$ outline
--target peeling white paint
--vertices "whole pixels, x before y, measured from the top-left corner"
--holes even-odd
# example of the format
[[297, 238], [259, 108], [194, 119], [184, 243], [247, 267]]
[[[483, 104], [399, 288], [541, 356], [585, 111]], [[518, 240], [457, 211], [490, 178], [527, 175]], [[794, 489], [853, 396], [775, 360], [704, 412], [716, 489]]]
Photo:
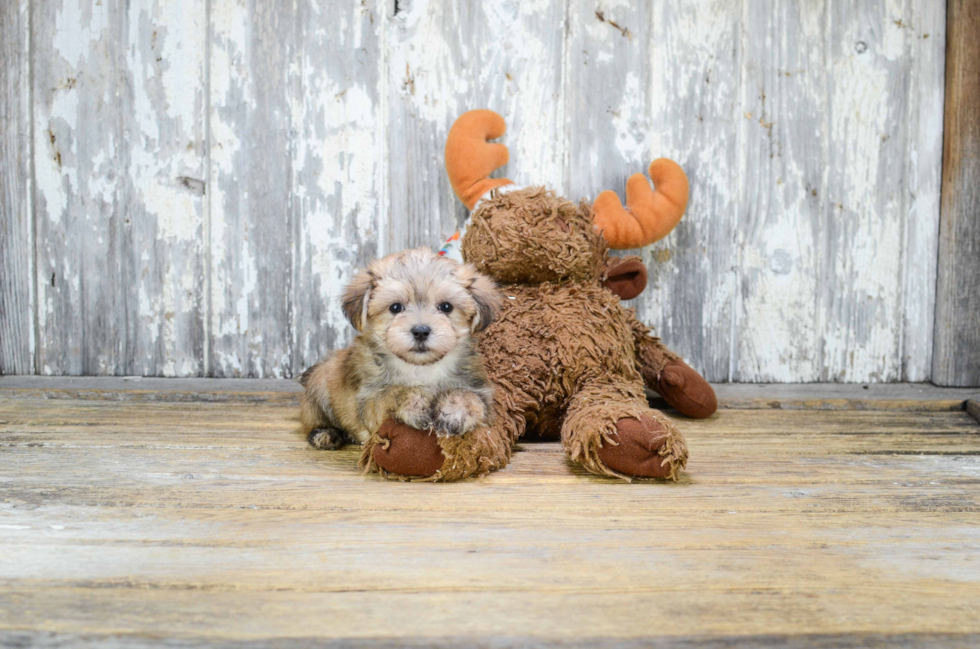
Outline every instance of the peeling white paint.
[[[506, 116], [511, 161], [503, 172], [520, 184], [548, 184], [575, 200], [607, 188], [623, 193], [625, 179], [659, 156], [673, 157], [689, 171], [692, 192], [688, 214], [675, 232], [643, 253], [652, 274], [637, 310], [677, 351], [717, 381], [925, 380], [930, 374], [941, 151], [944, 11], [925, 0], [873, 0], [852, 21], [845, 8], [828, 2], [746, 4], [715, 0], [659, 3], [497, 0], [476, 5], [442, 5], [424, 0], [406, 3], [395, 17], [387, 4], [369, 2], [332, 13], [309, 1], [282, 7], [295, 24], [295, 43], [260, 32], [239, 0], [213, 0], [208, 18], [204, 3], [191, 1], [130, 3], [121, 17], [113, 3], [66, 0], [62, 6], [35, 11], [43, 71], [35, 83], [34, 168], [38, 215], [37, 313], [39, 366], [46, 374], [76, 370], [120, 372], [124, 348], [137, 356], [130, 371], [193, 376], [205, 366], [194, 337], [206, 335], [215, 373], [232, 376], [293, 374], [353, 334], [339, 307], [339, 293], [368, 255], [424, 243], [437, 246], [455, 227], [459, 209], [444, 177], [442, 149], [449, 124], [464, 110], [487, 106]], [[281, 208], [265, 216], [254, 211], [272, 201], [253, 185], [258, 123], [283, 133], [284, 150], [266, 153], [288, 166]], [[285, 216], [289, 248], [270, 254], [248, 220]], [[290, 269], [281, 296], [268, 289], [267, 274]], [[102, 325], [91, 304], [130, 309]], [[285, 65], [271, 70], [262, 63], [275, 54]], [[205, 169], [205, 139], [210, 141], [210, 169]]]
[[240, 341], [247, 347], [255, 332], [250, 332], [249, 296], [255, 285], [257, 273], [256, 261], [250, 251], [248, 232], [241, 233], [241, 247], [236, 250], [226, 247], [233, 238], [228, 224], [237, 222], [239, 216], [227, 213], [230, 197], [228, 191], [238, 192], [238, 209], [244, 209], [248, 203], [248, 189], [240, 184], [236, 162], [243, 147], [239, 125], [229, 118], [242, 106], [255, 107], [251, 75], [248, 71], [249, 36], [249, 16], [236, 1], [211, 3], [211, 51], [210, 74], [211, 183], [207, 190], [210, 212], [212, 274], [210, 299], [214, 309], [208, 327], [214, 341], [211, 346], [215, 362], [212, 368], [219, 376], [243, 376], [248, 373], [239, 351], [231, 351], [241, 346], [227, 341]]
[[108, 27], [109, 2], [65, 0], [55, 16], [55, 37], [52, 44], [54, 48], [71, 68], [78, 68], [89, 53], [92, 46], [103, 38], [104, 32]]
[[[306, 226], [300, 248], [305, 254], [309, 254], [312, 278], [319, 281], [320, 293], [315, 298], [328, 308], [321, 326], [330, 329], [336, 340], [347, 340], [351, 331], [340, 307], [340, 299], [343, 288], [353, 277], [356, 268], [354, 255], [346, 254], [350, 249], [350, 235], [368, 239], [377, 235], [378, 189], [374, 181], [377, 176], [376, 169], [381, 161], [378, 155], [377, 124], [373, 101], [364, 88], [356, 85], [343, 89], [329, 82], [317, 95], [321, 98], [328, 98], [325, 112], [327, 116], [326, 138], [301, 143], [298, 148], [307, 152], [317, 161], [319, 170], [316, 179], [317, 195], [323, 198], [315, 204], [316, 211], [304, 215]], [[308, 106], [296, 109], [299, 116], [316, 107]], [[298, 160], [296, 173], [303, 174], [302, 160]], [[304, 355], [313, 351], [304, 349]]]
[[[72, 158], [76, 155], [74, 134], [78, 127], [77, 119], [78, 109], [78, 91], [73, 89], [58, 89], [55, 93], [52, 103], [47, 110], [43, 106], [39, 108], [38, 126], [35, 130], [35, 175], [37, 188], [47, 205], [47, 218], [54, 223], [60, 223], [68, 204], [68, 191], [77, 192], [77, 176], [74, 168], [65, 166], [69, 152]], [[70, 148], [64, 147], [67, 142]]]
[[[290, 117], [296, 132], [292, 161], [294, 215], [299, 221], [299, 236], [294, 245], [296, 278], [293, 297], [294, 329], [293, 374], [298, 374], [325, 355], [330, 346], [337, 347], [349, 341], [354, 333], [339, 307], [342, 290], [365, 260], [358, 248], [373, 245], [378, 250], [388, 216], [381, 211], [382, 181], [387, 171], [384, 166], [384, 120], [379, 99], [382, 65], [351, 68], [342, 55], [337, 63], [305, 53], [291, 68], [291, 79], [309, 91], [290, 95]], [[312, 38], [321, 48], [342, 52], [352, 47], [365, 47], [370, 51], [380, 46], [380, 16], [371, 14], [378, 6], [344, 16], [347, 27], [331, 25], [313, 32]]]
[[[177, 179], [203, 177], [204, 7], [196, 2], [130, 3], [124, 13], [111, 3], [67, 0], [60, 7], [34, 13], [38, 38], [35, 59], [48, 65], [37, 70], [35, 106], [35, 181], [47, 218], [39, 224], [38, 312], [39, 352], [45, 372], [65, 372], [175, 374], [178, 360], [198, 374], [202, 363], [199, 357], [201, 291], [195, 281], [202, 274], [203, 199], [182, 188]], [[167, 82], [168, 70], [174, 70], [182, 79]]]
[[395, 247], [419, 245], [438, 246], [457, 229], [462, 211], [446, 180], [442, 153], [448, 128], [463, 111], [486, 106], [505, 116], [509, 128], [504, 140], [510, 150], [510, 163], [499, 172], [519, 184], [544, 184], [562, 191], [565, 187], [562, 85], [562, 65], [564, 7], [544, 0], [527, 1], [503, 0], [494, 2], [438, 6], [427, 2], [413, 3], [391, 21], [386, 37], [391, 148], [392, 236]]

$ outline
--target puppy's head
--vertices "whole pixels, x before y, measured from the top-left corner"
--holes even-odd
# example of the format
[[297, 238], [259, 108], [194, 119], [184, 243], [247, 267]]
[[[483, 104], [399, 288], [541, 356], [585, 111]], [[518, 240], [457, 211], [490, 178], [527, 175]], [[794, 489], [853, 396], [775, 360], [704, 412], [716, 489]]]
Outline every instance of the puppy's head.
[[426, 248], [418, 248], [391, 255], [373, 262], [356, 276], [344, 294], [343, 309], [348, 319], [357, 330], [373, 338], [403, 361], [416, 365], [426, 365], [438, 362], [472, 334], [483, 330], [495, 320], [500, 310], [502, 299], [493, 281], [478, 273], [472, 265], [464, 264], [439, 256]]

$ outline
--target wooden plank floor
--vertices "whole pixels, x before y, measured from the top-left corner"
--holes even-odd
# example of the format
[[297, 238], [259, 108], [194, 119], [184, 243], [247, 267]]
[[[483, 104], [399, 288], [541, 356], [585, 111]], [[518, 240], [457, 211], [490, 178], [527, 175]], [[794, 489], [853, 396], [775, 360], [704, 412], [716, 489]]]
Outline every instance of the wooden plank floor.
[[15, 387], [0, 390], [0, 646], [168, 645], [381, 646], [760, 646], [980, 646], [980, 426], [962, 404], [939, 393], [912, 409], [906, 399], [862, 400], [860, 385], [787, 408], [771, 400], [754, 410], [741, 394], [708, 421], [676, 420], [688, 438], [692, 461], [679, 484], [625, 483], [593, 477], [566, 462], [556, 443], [524, 443], [507, 469], [486, 479], [446, 485], [392, 483], [358, 473], [355, 450], [314, 452], [295, 433], [295, 394], [260, 400], [230, 392], [220, 402], [160, 401], [160, 395], [125, 398], [126, 389], [88, 391], [86, 400]]

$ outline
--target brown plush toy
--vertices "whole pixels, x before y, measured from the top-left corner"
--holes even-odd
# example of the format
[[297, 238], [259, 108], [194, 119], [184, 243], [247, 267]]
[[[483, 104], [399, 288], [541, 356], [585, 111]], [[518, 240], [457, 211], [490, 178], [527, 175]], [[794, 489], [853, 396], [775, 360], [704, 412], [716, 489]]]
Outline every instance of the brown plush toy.
[[638, 248], [666, 236], [679, 222], [687, 203], [688, 181], [680, 167], [667, 159], [656, 160], [649, 168], [655, 191], [641, 173], [628, 179], [626, 209], [612, 191], [603, 192], [593, 204], [574, 204], [541, 187], [515, 189], [507, 179], [491, 179], [488, 174], [508, 161], [506, 146], [487, 142], [504, 134], [505, 121], [494, 112], [482, 109], [461, 115], [450, 131], [446, 147], [447, 170], [456, 194], [474, 212], [461, 242], [464, 259], [498, 281], [505, 296], [502, 316], [483, 333], [480, 345], [490, 380], [496, 384], [494, 422], [459, 437], [440, 436], [389, 421], [365, 445], [361, 464], [389, 476], [448, 481], [503, 468], [517, 439], [529, 431], [545, 437], [559, 437], [569, 458], [596, 474], [625, 478], [644, 477], [675, 479], [687, 460], [686, 442], [668, 418], [649, 406], [643, 387], [652, 388], [680, 413], [697, 418], [708, 417], [717, 409], [714, 391], [701, 376], [661, 344], [619, 299], [636, 297], [646, 285], [646, 269], [637, 257], [619, 259], [608, 255], [607, 248]]

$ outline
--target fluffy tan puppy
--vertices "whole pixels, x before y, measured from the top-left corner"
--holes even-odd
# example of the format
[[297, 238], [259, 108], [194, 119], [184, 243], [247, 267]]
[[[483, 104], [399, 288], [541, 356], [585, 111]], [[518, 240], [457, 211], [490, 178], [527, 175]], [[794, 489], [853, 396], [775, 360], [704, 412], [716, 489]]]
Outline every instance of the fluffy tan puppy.
[[493, 393], [476, 346], [476, 336], [495, 320], [501, 308], [501, 297], [493, 281], [477, 272], [473, 266], [444, 258], [423, 247], [404, 251], [373, 262], [355, 277], [343, 296], [343, 312], [359, 334], [348, 348], [338, 351], [305, 372], [299, 380], [305, 389], [301, 410], [302, 430], [311, 445], [319, 449], [336, 449], [349, 442], [363, 443], [390, 417], [419, 430], [432, 429], [441, 434], [459, 435], [488, 422], [492, 413]]

